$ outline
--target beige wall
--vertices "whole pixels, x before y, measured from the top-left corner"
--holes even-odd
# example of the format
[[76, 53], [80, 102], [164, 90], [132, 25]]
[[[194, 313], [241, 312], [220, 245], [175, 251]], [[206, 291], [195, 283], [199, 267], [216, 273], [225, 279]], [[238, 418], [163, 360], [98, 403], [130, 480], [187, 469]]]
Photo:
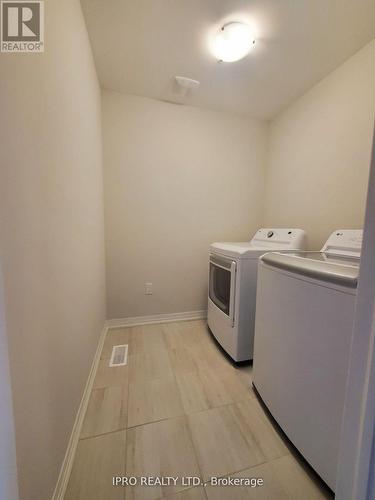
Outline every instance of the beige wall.
[[[205, 309], [207, 302], [207, 259], [209, 243], [218, 240], [247, 240], [261, 223], [264, 180], [264, 161], [266, 130], [265, 123], [228, 114], [113, 93], [103, 92], [103, 115], [107, 270], [108, 318], [114, 318]], [[154, 293], [151, 297], [144, 294], [144, 282], [153, 282]]]
[[49, 0], [46, 4], [46, 52], [42, 54], [0, 54], [0, 134], [1, 168], [0, 172], [1, 256], [4, 275], [4, 296], [15, 418], [18, 472], [22, 500], [47, 500], [51, 497], [105, 317], [105, 295], [101, 150], [100, 93], [79, 0]]
[[[375, 41], [373, 41], [280, 114], [269, 125], [268, 134], [264, 123], [232, 115], [109, 92], [103, 92], [103, 114], [107, 263], [107, 305], [109, 318], [198, 310], [206, 307], [207, 247], [214, 240], [247, 240], [258, 226], [293, 226], [307, 229], [310, 248], [319, 249], [334, 228], [362, 228], [364, 212], [375, 105]], [[151, 297], [144, 294], [145, 282], [153, 282], [154, 293]]]
[[360, 228], [363, 224], [365, 201], [369, 169], [375, 106], [375, 44], [374, 40], [295, 102], [271, 122], [268, 144], [268, 166], [265, 202], [265, 225], [289, 225], [303, 227], [308, 231], [310, 248], [319, 249], [332, 230], [339, 228]]

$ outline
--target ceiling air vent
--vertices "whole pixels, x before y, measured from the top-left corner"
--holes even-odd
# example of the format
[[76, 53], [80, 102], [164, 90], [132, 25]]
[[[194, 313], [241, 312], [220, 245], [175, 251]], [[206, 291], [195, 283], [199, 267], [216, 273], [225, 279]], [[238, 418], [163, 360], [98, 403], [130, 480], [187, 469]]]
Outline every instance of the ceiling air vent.
[[175, 89], [177, 93], [184, 97], [186, 97], [190, 94], [200, 86], [200, 82], [196, 80], [189, 78], [181, 76], [175, 76]]
[[119, 345], [113, 346], [112, 353], [109, 365], [109, 367], [112, 367], [123, 366], [127, 364], [128, 346], [128, 343], [124, 345]]

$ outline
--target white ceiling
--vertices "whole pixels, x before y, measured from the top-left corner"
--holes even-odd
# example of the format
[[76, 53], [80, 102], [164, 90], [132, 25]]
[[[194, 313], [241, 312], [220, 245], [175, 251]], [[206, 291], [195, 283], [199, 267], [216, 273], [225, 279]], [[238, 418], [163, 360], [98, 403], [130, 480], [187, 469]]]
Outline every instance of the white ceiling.
[[[93, 49], [100, 82], [103, 88], [142, 96], [171, 101], [179, 101], [173, 81], [175, 75], [186, 76], [201, 81], [199, 89], [182, 101], [190, 104], [213, 109], [243, 113], [255, 117], [270, 118], [278, 112], [375, 37], [375, 0], [81, 0]], [[253, 24], [257, 33], [257, 46], [245, 59], [232, 63], [218, 63], [208, 50], [208, 39], [223, 24], [230, 21], [245, 21]]]

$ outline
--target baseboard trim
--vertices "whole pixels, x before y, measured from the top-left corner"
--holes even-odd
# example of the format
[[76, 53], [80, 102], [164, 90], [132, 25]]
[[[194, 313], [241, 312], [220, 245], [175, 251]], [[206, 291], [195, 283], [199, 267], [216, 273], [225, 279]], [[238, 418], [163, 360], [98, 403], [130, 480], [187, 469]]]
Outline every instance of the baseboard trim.
[[100, 358], [106, 334], [109, 328], [122, 327], [150, 324], [164, 323], [168, 322], [204, 319], [207, 317], [207, 310], [193, 311], [177, 313], [137, 317], [132, 317], [107, 320], [101, 333], [97, 348], [94, 357], [77, 414], [64, 458], [54, 492], [51, 500], [64, 500], [65, 495], [82, 427], [89, 400]]
[[90, 395], [92, 389], [95, 376], [100, 359], [101, 353], [108, 327], [105, 325], [101, 333], [90, 371], [76, 417], [65, 455], [53, 495], [51, 500], [63, 500], [65, 495], [72, 467], [79, 439], [84, 418], [88, 404]]
[[185, 321], [203, 319], [207, 318], [207, 310], [200, 310], [198, 311], [192, 311], [176, 313], [131, 317], [122, 318], [114, 319], [107, 320], [105, 324], [107, 328], [126, 327], [150, 324], [166, 323], [170, 322]]

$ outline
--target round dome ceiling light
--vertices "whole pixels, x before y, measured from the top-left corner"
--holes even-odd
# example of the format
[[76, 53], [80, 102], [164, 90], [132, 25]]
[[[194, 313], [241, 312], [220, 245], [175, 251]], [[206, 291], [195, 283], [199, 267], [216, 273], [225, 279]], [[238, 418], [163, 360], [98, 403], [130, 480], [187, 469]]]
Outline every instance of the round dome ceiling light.
[[246, 56], [254, 46], [255, 42], [255, 38], [254, 33], [250, 26], [246, 24], [238, 22], [231, 22], [224, 25], [219, 32], [214, 38], [212, 44], [212, 52], [219, 61], [228, 62], [238, 61]]

